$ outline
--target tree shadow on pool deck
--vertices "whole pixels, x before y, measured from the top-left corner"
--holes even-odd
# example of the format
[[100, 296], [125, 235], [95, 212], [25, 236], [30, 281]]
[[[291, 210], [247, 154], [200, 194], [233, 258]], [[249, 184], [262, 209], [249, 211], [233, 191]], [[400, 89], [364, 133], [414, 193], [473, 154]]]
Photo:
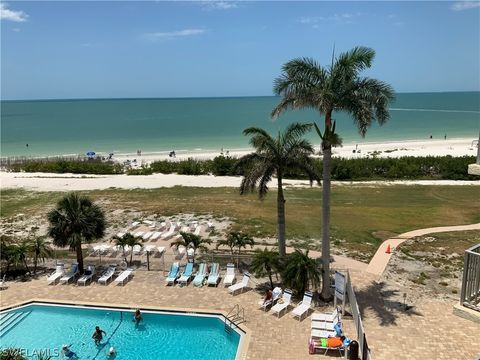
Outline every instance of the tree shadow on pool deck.
[[423, 316], [423, 314], [415, 310], [415, 307], [410, 305], [405, 305], [398, 290], [388, 288], [386, 282], [378, 282], [372, 281], [369, 285], [360, 289], [355, 291], [362, 319], [365, 319], [365, 313], [367, 309], [371, 309], [379, 319], [380, 326], [384, 326], [397, 325], [397, 319], [401, 316], [407, 315], [410, 316]]

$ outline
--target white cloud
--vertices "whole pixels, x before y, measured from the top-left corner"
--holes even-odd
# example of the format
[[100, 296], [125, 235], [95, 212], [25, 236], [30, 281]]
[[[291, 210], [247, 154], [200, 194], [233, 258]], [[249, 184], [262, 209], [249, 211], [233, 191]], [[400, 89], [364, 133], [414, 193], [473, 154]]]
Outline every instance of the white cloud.
[[224, 10], [233, 9], [238, 7], [237, 3], [234, 1], [202, 1], [203, 8], [206, 10]]
[[184, 29], [184, 30], [165, 32], [161, 32], [149, 33], [145, 34], [146, 37], [152, 40], [170, 40], [183, 37], [198, 35], [205, 33], [205, 29]]
[[3, 20], [8, 20], [16, 22], [23, 22], [27, 20], [28, 16], [25, 12], [21, 11], [11, 10], [7, 8], [7, 4], [5, 3], [0, 3], [0, 19]]
[[470, 9], [480, 7], [480, 1], [458, 1], [460, 2], [455, 2], [451, 7], [452, 10], [455, 11], [461, 11]]
[[314, 28], [319, 28], [319, 23], [324, 22], [333, 22], [331, 21], [337, 22], [344, 23], [348, 24], [353, 22], [354, 19], [363, 16], [367, 14], [359, 12], [355, 13], [345, 13], [335, 14], [327, 16], [314, 16], [300, 17], [299, 22], [303, 24], [310, 25]]

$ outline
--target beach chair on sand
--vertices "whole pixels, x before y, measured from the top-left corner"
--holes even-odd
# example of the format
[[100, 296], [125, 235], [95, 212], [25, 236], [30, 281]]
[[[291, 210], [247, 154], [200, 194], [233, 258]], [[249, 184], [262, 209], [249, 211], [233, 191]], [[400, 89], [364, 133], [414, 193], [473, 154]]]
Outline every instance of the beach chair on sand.
[[231, 286], [233, 283], [235, 279], [235, 265], [231, 263], [229, 263], [228, 265], [227, 263], [227, 268], [223, 283], [224, 283], [225, 286]]
[[190, 262], [186, 264], [184, 271], [180, 277], [177, 281], [179, 284], [183, 284], [187, 285], [190, 280], [192, 276], [193, 270], [193, 263], [190, 263]]
[[234, 285], [229, 286], [228, 291], [233, 295], [239, 290], [243, 291], [247, 286], [251, 275], [247, 272], [244, 273], [244, 274], [241, 282]]
[[68, 273], [64, 274], [64, 276], [60, 278], [60, 283], [65, 284], [69, 283], [71, 281], [69, 280], [74, 280], [74, 279], [78, 274], [78, 264], [76, 263], [74, 263]]
[[121, 273], [120, 272], [119, 276], [113, 281], [118, 284], [116, 285], [121, 284], [122, 286], [127, 282], [128, 282], [131, 276], [133, 276], [134, 270], [130, 268], [128, 268], [125, 270]]
[[93, 277], [95, 274], [95, 266], [91, 265], [89, 265], [82, 276], [77, 280], [77, 285], [81, 285], [86, 286], [86, 284], [90, 281], [92, 281]]
[[174, 285], [175, 283], [176, 278], [177, 280], [179, 269], [179, 264], [178, 262], [174, 262], [171, 267], [170, 271], [165, 280], [167, 286], [170, 285]]
[[272, 292], [272, 297], [271, 299], [266, 301], [262, 300], [261, 300], [258, 302], [259, 308], [265, 311], [269, 308], [267, 307], [273, 306], [278, 300], [281, 296], [283, 291], [282, 290], [280, 287], [275, 287]]
[[201, 263], [195, 277], [194, 278], [193, 282], [194, 286], [199, 287], [203, 286], [204, 280], [207, 275], [207, 268], [206, 263]]
[[97, 281], [99, 285], [100, 284], [107, 285], [108, 283], [113, 277], [115, 273], [116, 267], [114, 266], [110, 266], [101, 276]]
[[303, 299], [292, 312], [292, 316], [294, 317], [298, 317], [299, 320], [302, 320], [304, 314], [308, 314], [308, 312], [311, 308], [311, 304], [313, 296], [313, 293], [306, 291], [304, 295]]
[[60, 278], [64, 276], [65, 272], [64, 265], [63, 263], [57, 263], [56, 270], [51, 275], [47, 277], [48, 284], [56, 284], [56, 283]]
[[210, 266], [210, 272], [208, 277], [207, 284], [208, 286], [212, 285], [217, 286], [219, 281], [219, 263], [212, 263]]
[[281, 312], [289, 307], [291, 302], [292, 292], [290, 289], [285, 289], [281, 299], [271, 308], [272, 313], [275, 314], [275, 313], [280, 317]]

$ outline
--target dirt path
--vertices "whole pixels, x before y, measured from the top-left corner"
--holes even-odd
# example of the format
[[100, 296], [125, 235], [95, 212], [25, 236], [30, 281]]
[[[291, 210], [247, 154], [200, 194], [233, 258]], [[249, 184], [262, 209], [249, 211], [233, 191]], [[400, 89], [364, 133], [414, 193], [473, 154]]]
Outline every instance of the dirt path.
[[386, 240], [380, 245], [366, 269], [367, 272], [372, 274], [381, 275], [384, 271], [390, 259], [392, 254], [385, 253], [389, 245], [393, 249], [395, 249], [405, 241], [411, 238], [427, 234], [444, 232], [474, 230], [480, 230], [480, 223], [477, 224], [454, 226], [439, 227], [420, 229], [407, 232]]

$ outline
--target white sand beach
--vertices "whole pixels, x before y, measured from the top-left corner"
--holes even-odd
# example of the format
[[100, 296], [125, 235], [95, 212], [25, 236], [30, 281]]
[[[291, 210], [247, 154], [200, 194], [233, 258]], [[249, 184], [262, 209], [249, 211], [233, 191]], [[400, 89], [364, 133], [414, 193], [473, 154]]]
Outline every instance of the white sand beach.
[[[350, 143], [346, 144], [342, 147], [334, 148], [332, 156], [346, 158], [360, 158], [375, 155], [381, 157], [389, 157], [396, 158], [406, 156], [444, 156], [448, 155], [456, 157], [465, 155], [476, 156], [478, 139], [470, 138], [452, 138], [454, 139], [440, 140], [429, 139], [420, 141], [418, 140], [412, 140], [380, 143], [374, 142]], [[154, 161], [161, 160], [180, 160], [191, 158], [202, 160], [212, 159], [220, 154], [220, 150], [216, 151], [199, 151], [177, 152], [175, 158], [170, 158], [168, 152], [162, 152], [142, 153], [140, 156], [135, 153], [124, 153], [114, 154], [113, 160], [120, 162], [136, 159], [139, 164], [148, 164]], [[244, 155], [252, 151], [252, 149], [224, 149], [224, 155], [239, 157]], [[315, 148], [317, 152], [320, 150], [318, 145]]]

